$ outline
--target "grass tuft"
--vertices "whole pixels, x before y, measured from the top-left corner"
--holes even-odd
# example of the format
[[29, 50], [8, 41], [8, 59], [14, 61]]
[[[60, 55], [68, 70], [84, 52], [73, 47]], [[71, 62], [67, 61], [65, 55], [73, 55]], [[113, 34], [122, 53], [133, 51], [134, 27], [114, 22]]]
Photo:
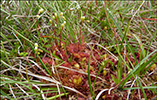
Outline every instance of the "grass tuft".
[[1, 49], [0, 78], [0, 99], [28, 99], [32, 100], [37, 99], [41, 100], [62, 99], [86, 99], [97, 100], [102, 99], [135, 100], [148, 99], [148, 100], [156, 98], [157, 80], [157, 34], [156, 23], [157, 19], [156, 14], [156, 1], [76, 1], [13, 1], [1, 1], [1, 22], [1, 41], [0, 45]]

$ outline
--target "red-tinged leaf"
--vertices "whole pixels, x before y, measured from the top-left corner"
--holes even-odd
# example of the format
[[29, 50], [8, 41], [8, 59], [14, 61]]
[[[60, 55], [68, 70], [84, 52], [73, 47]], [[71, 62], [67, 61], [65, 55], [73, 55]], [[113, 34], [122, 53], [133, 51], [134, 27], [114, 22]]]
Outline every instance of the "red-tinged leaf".
[[76, 58], [80, 58], [81, 57], [78, 53], [74, 53], [74, 57]]
[[53, 59], [52, 59], [48, 57], [43, 57], [42, 60], [43, 63], [46, 64], [54, 65], [55, 64]]
[[54, 61], [52, 59], [49, 63], [50, 65], [54, 65]]
[[71, 64], [67, 62], [64, 62], [66, 63], [62, 64], [62, 66], [68, 67], [72, 65]]
[[89, 57], [89, 55], [88, 54], [83, 52], [79, 52], [78, 54], [82, 57]]
[[51, 61], [51, 59], [47, 57], [43, 57], [42, 60], [43, 63], [45, 64]]
[[78, 52], [78, 47], [77, 49], [76, 44], [69, 44], [68, 51], [71, 53]]

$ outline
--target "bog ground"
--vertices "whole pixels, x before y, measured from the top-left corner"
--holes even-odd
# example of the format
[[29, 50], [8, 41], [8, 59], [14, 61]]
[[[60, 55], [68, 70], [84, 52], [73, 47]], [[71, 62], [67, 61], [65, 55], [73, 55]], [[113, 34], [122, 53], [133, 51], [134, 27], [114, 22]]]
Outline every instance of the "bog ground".
[[156, 18], [157, 10], [157, 2], [153, 1], [84, 1], [12, 1], [1, 1], [1, 38], [1, 46], [0, 81], [0, 99], [5, 100], [86, 100], [153, 100], [157, 99], [157, 39], [157, 16]]

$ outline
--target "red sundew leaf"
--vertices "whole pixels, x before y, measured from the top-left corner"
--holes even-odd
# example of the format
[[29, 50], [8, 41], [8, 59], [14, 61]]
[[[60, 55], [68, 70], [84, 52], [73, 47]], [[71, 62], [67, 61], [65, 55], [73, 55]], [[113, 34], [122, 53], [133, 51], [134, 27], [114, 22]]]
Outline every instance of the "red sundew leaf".
[[71, 64], [67, 62], [64, 62], [66, 63], [62, 64], [62, 66], [68, 67], [72, 65]]
[[53, 93], [48, 93], [44, 94], [44, 95], [48, 97], [53, 96]]
[[79, 45], [81, 44], [77, 44], [78, 46], [79, 51], [84, 51], [85, 47], [85, 44]]
[[52, 59], [49, 63], [50, 65], [54, 65], [54, 61]]
[[54, 65], [55, 64], [53, 59], [52, 59], [48, 57], [43, 57], [42, 60], [43, 63], [46, 64]]
[[136, 53], [136, 57], [137, 59], [140, 58], [140, 54], [138, 53]]
[[115, 63], [113, 62], [116, 61], [112, 58], [111, 57], [111, 62]]
[[114, 63], [115, 66], [118, 62], [119, 61], [117, 61], [112, 62]]
[[114, 94], [113, 100], [118, 100], [119, 98], [118, 94]]
[[86, 100], [82, 97], [78, 97], [77, 100]]
[[77, 52], [78, 51], [78, 47], [76, 47], [76, 44], [72, 44], [74, 43], [70, 44], [69, 43], [68, 51], [71, 53]]
[[77, 44], [72, 43], [71, 45], [70, 43], [68, 48], [67, 48], [70, 53], [75, 53], [73, 52], [78, 53], [79, 51], [83, 51], [85, 48], [85, 44], [80, 45], [79, 43]]
[[89, 56], [91, 51], [87, 49], [84, 50], [87, 55]]
[[95, 66], [97, 65], [95, 61], [91, 61], [90, 65]]
[[71, 64], [72, 66], [76, 64], [77, 62], [74, 60], [72, 60]]
[[90, 55], [86, 55], [88, 54], [83, 52], [78, 52], [78, 54], [82, 57], [80, 58], [84, 57], [88, 57]]
[[43, 57], [42, 60], [43, 63], [46, 64], [44, 63], [48, 63], [52, 60], [51, 59], [47, 57]]
[[108, 94], [105, 96], [105, 100], [119, 100], [117, 99], [113, 99], [114, 97], [114, 95], [112, 94]]
[[57, 45], [53, 45], [51, 49], [52, 51], [56, 51], [60, 49], [59, 48]]
[[84, 43], [84, 36], [81, 36], [80, 39], [81, 39], [81, 43]]
[[80, 58], [81, 56], [77, 53], [75, 53], [73, 54], [75, 58]]
[[126, 100], [127, 96], [127, 92], [128, 93], [126, 90], [123, 94], [122, 100]]
[[106, 76], [105, 75], [105, 80], [109, 81], [111, 77], [110, 76], [108, 72]]
[[59, 53], [61, 52], [57, 51], [56, 50], [55, 55], [59, 56], [61, 54]]
[[63, 58], [62, 59], [62, 60], [67, 61], [68, 61], [68, 58], [65, 51], [61, 51], [61, 54]]
[[98, 60], [100, 60], [101, 57], [97, 54], [94, 54], [94, 57]]
[[115, 65], [119, 62], [118, 61], [112, 58], [111, 59], [110, 61], [113, 62], [114, 66]]
[[107, 100], [113, 100], [113, 96], [109, 95], [106, 95], [104, 99]]
[[70, 79], [73, 75], [77, 75], [79, 73], [72, 71], [68, 70], [66, 73]]
[[40, 37], [44, 38], [52, 38], [52, 36], [48, 36], [44, 35]]

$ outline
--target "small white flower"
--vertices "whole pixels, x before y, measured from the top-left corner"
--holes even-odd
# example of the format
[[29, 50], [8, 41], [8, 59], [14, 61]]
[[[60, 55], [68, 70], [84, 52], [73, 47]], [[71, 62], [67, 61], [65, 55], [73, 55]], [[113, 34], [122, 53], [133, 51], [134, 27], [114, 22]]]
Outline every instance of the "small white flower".
[[81, 21], [82, 23], [85, 19], [85, 16], [81, 16]]
[[41, 16], [37, 15], [35, 16], [38, 18]]
[[52, 19], [55, 20], [55, 16], [52, 16]]
[[34, 47], [38, 47], [38, 43], [33, 44], [36, 46]]
[[87, 20], [87, 23], [91, 22], [89, 21], [91, 20]]
[[63, 16], [61, 17], [65, 20], [67, 19]]
[[57, 27], [57, 24], [55, 24], [55, 27]]
[[52, 24], [52, 20], [50, 18], [49, 22]]
[[38, 47], [35, 47], [35, 51], [37, 51]]
[[65, 20], [63, 24], [66, 24], [66, 22]]
[[65, 26], [66, 22], [65, 20], [61, 25], [62, 28]]
[[63, 22], [61, 25], [62, 29], [65, 25]]
[[62, 13], [61, 11], [60, 16], [63, 16], [63, 12]]
[[38, 47], [38, 43], [36, 43], [34, 44], [35, 48], [35, 51], [37, 51]]
[[57, 19], [57, 13], [54, 14]]
[[42, 7], [39, 11], [39, 13], [42, 13], [44, 10]]

